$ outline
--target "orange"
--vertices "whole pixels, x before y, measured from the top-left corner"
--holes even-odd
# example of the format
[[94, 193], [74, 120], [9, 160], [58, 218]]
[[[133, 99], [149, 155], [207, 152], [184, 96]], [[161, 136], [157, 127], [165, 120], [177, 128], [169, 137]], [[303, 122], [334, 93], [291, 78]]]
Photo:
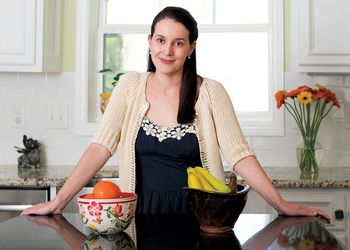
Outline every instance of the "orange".
[[101, 198], [105, 199], [116, 198], [120, 197], [121, 191], [118, 185], [112, 182], [103, 180], [96, 183], [93, 190], [93, 194], [94, 198]]
[[82, 198], [89, 199], [94, 199], [95, 198], [93, 194], [91, 193], [87, 194]]

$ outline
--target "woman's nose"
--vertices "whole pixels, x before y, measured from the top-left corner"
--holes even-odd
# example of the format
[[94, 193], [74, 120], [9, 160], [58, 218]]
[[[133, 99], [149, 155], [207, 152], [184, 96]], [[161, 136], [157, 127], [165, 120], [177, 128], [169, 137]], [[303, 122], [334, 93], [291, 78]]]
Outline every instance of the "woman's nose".
[[168, 56], [172, 55], [172, 45], [170, 44], [166, 44], [163, 49], [163, 54]]

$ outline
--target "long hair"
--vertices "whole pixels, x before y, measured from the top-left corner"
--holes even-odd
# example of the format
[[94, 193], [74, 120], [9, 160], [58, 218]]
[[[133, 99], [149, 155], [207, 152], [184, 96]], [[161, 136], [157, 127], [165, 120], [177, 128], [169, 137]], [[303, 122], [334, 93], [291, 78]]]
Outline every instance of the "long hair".
[[[195, 106], [197, 91], [197, 80], [196, 57], [196, 49], [194, 49], [190, 57], [185, 60], [182, 81], [180, 89], [179, 97], [179, 104], [177, 118], [177, 122], [180, 124], [193, 123], [195, 116]], [[198, 37], [198, 29], [196, 20], [192, 16], [188, 11], [182, 8], [178, 7], [166, 7], [156, 15], [152, 23], [151, 28], [151, 36], [153, 36], [155, 29], [156, 24], [160, 21], [166, 18], [172, 19], [184, 25], [189, 32], [189, 40], [190, 44], [196, 41]], [[150, 54], [148, 57], [148, 62], [147, 71], [151, 72], [155, 72], [156, 68], [152, 60]]]

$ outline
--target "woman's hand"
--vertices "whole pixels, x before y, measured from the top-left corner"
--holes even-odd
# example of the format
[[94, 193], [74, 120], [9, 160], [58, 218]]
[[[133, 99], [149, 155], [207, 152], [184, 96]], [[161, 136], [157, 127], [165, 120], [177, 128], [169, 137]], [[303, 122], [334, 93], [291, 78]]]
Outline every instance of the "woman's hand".
[[24, 209], [20, 215], [28, 215], [32, 214], [39, 215], [58, 214], [61, 214], [63, 209], [64, 208], [60, 206], [61, 203], [57, 197], [57, 195], [54, 199], [45, 203], [40, 203], [28, 208]]
[[280, 215], [295, 216], [316, 216], [318, 215], [328, 220], [328, 221], [332, 219], [331, 218], [328, 213], [320, 209], [300, 205], [287, 202], [284, 200], [282, 200], [277, 209], [276, 207], [276, 209]]

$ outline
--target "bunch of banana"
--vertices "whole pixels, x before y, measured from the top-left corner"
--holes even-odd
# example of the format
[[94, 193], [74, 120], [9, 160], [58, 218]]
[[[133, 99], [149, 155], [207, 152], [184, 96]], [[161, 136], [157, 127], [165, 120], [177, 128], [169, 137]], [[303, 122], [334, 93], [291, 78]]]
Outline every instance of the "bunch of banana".
[[189, 167], [187, 168], [188, 178], [188, 187], [193, 188], [210, 191], [227, 193], [231, 192], [231, 190], [229, 186], [219, 180], [208, 171], [205, 169], [201, 167], [197, 166], [198, 167]]

